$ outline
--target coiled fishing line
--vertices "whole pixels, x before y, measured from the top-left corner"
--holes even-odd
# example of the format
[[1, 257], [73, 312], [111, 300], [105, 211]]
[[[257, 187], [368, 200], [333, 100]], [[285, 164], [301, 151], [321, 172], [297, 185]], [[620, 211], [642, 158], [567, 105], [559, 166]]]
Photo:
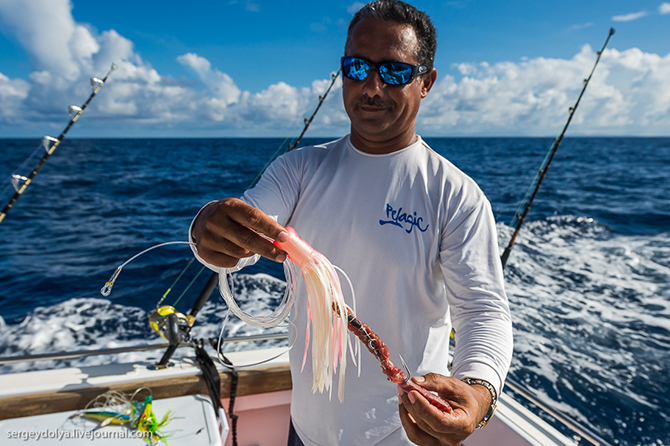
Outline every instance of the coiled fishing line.
[[[291, 261], [286, 260], [283, 265], [286, 282], [286, 287], [279, 305], [268, 315], [255, 316], [241, 309], [234, 298], [234, 274], [227, 268], [219, 268], [219, 291], [228, 308], [219, 334], [216, 351], [219, 362], [226, 368], [241, 368], [257, 366], [271, 361], [283, 355], [292, 349], [297, 341], [297, 326], [288, 318], [295, 304], [299, 274], [299, 267]], [[222, 348], [223, 342], [223, 335], [229, 316], [231, 312], [241, 320], [252, 326], [263, 328], [283, 327], [279, 324], [285, 321], [288, 325], [282, 326], [289, 328], [289, 339], [291, 339], [290, 330], [293, 329], [295, 334], [287, 349], [276, 355], [258, 362], [232, 366], [224, 361]], [[349, 354], [357, 370], [358, 377], [361, 373], [360, 344], [354, 339], [352, 343], [352, 333], [347, 333], [346, 340], [349, 346]], [[352, 311], [356, 313], [356, 298], [353, 285], [347, 274], [338, 266], [332, 265], [335, 270], [347, 281], [352, 297]], [[318, 269], [314, 269], [319, 277], [318, 282], [324, 286], [329, 283], [328, 277]], [[305, 355], [308, 347], [309, 331], [306, 336]], [[347, 324], [345, 318], [343, 324]]]
[[243, 321], [250, 325], [261, 328], [271, 328], [277, 326], [282, 322], [287, 319], [294, 305], [297, 283], [296, 275], [292, 267], [293, 263], [285, 261], [283, 265], [286, 281], [286, 288], [279, 304], [272, 313], [265, 315], [255, 316], [242, 310], [237, 303], [234, 297], [228, 282], [228, 277], [234, 279], [228, 268], [219, 268], [219, 291], [222, 297], [234, 314]]
[[[296, 266], [292, 262], [284, 261], [283, 266], [286, 282], [286, 286], [279, 305], [268, 315], [255, 316], [241, 309], [234, 298], [234, 276], [230, 269], [224, 268], [219, 268], [219, 292], [228, 307], [220, 332], [216, 348], [217, 358], [221, 364], [227, 368], [240, 368], [256, 366], [272, 361], [290, 351], [297, 341], [297, 336], [293, 336], [293, 341], [289, 343], [287, 349], [276, 355], [255, 363], [231, 366], [224, 361], [222, 348], [223, 342], [223, 335], [227, 321], [231, 312], [241, 320], [249, 325], [261, 328], [283, 327], [292, 328], [297, 333], [295, 325], [289, 318], [290, 313], [294, 306], [297, 286], [297, 274], [295, 270]], [[280, 325], [283, 321], [288, 323], [284, 326]]]

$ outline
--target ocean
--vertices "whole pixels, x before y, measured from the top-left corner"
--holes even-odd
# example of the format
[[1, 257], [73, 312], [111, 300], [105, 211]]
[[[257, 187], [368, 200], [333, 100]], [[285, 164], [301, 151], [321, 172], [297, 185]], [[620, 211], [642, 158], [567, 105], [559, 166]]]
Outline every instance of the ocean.
[[[505, 271], [515, 333], [515, 352], [509, 377], [537, 396], [543, 403], [578, 420], [610, 443], [621, 445], [670, 445], [670, 142], [670, 138], [565, 138], [510, 257]], [[283, 139], [65, 139], [0, 226], [0, 356], [125, 346], [160, 341], [147, 325], [147, 315], [187, 265], [191, 256], [188, 245], [171, 245], [148, 252], [124, 268], [108, 299], [98, 292], [120, 263], [156, 243], [185, 240], [190, 222], [201, 206], [213, 199], [240, 195], [282, 145]], [[477, 181], [492, 203], [502, 247], [511, 235], [510, 221], [550, 146], [551, 138], [424, 138], [436, 150]], [[267, 260], [235, 275], [235, 293], [243, 309], [261, 313], [274, 307], [283, 291], [283, 270]], [[0, 207], [14, 194], [8, 178], [13, 172], [27, 176], [43, 153], [39, 140], [1, 139], [0, 146]], [[210, 274], [193, 263], [163, 301], [187, 312]], [[216, 292], [201, 312], [193, 334], [198, 337], [217, 337], [227, 308]], [[0, 366], [0, 373], [110, 361], [110, 357], [75, 360]], [[260, 333], [231, 316], [225, 326], [225, 336]], [[111, 358], [116, 361], [157, 359], [161, 352], [121, 354]], [[313, 138], [302, 141], [306, 144], [327, 141]]]

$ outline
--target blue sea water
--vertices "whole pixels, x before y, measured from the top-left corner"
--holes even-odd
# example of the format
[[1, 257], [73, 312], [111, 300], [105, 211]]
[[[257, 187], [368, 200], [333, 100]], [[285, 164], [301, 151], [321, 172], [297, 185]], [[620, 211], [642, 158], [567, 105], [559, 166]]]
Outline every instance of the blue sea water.
[[[506, 277], [515, 330], [515, 354], [509, 376], [538, 396], [542, 402], [580, 421], [614, 445], [670, 445], [670, 196], [670, 138], [567, 138], [560, 148], [507, 265]], [[189, 223], [202, 205], [212, 199], [240, 195], [281, 145], [282, 139], [66, 139], [0, 225], [0, 356], [139, 344], [156, 338], [146, 323], [147, 315], [188, 262], [191, 252], [185, 244], [156, 249], [125, 267], [108, 299], [98, 293], [118, 265], [149, 246], [172, 240], [185, 240]], [[552, 142], [547, 138], [426, 138], [428, 143], [478, 182], [493, 204], [502, 246], [513, 232], [508, 225]], [[270, 262], [261, 263], [256, 270], [237, 276], [236, 293], [244, 307], [256, 312], [272, 308], [281, 292], [283, 273]], [[43, 152], [37, 140], [0, 140], [0, 205], [4, 206], [14, 192], [8, 179], [12, 173], [28, 174]], [[193, 264], [165, 301], [172, 304], [183, 293], [178, 306], [187, 311], [210, 273]], [[217, 336], [224, 303], [215, 295], [199, 316], [195, 336]], [[227, 335], [257, 332], [252, 328], [232, 320], [226, 325]], [[0, 367], [0, 374], [22, 371], [26, 365]], [[37, 363], [31, 367], [66, 366], [72, 361]], [[184, 292], [191, 279], [195, 284]], [[324, 139], [307, 139], [313, 144]], [[34, 156], [20, 167], [34, 150]]]

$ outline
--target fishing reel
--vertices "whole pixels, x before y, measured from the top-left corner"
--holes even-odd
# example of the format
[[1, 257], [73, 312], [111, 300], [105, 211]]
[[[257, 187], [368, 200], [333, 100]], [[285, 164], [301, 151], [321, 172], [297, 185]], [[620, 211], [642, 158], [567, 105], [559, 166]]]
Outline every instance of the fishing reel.
[[185, 315], [179, 312], [173, 306], [161, 306], [152, 311], [149, 317], [149, 324], [152, 330], [158, 334], [172, 346], [177, 346], [183, 341], [189, 339], [189, 333], [195, 319], [194, 317]]
[[213, 273], [209, 279], [205, 287], [201, 292], [188, 315], [179, 312], [172, 306], [167, 305], [158, 307], [149, 314], [149, 324], [152, 330], [157, 333], [170, 344], [163, 355], [159, 362], [148, 368], [155, 370], [163, 369], [172, 365], [170, 359], [176, 350], [182, 342], [192, 342], [190, 335], [190, 331], [194, 324], [198, 313], [202, 308], [218, 283], [218, 274]]

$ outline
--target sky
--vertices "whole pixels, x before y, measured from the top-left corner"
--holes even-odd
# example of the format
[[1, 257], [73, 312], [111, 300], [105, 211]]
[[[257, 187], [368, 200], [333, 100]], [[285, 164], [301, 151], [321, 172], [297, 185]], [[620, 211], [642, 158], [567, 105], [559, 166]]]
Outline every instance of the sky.
[[[47, 133], [57, 136], [69, 121], [68, 105], [81, 105], [90, 93], [89, 77], [103, 78], [114, 61], [118, 66], [68, 136], [80, 137], [296, 137], [326, 89], [342, 55], [348, 23], [363, 3], [355, 1], [205, 0], [190, 2], [163, 0], [97, 2], [80, 0], [0, 0], [0, 137], [40, 138]], [[531, 0], [418, 0], [411, 3], [430, 15], [438, 31], [437, 83], [422, 104], [416, 131], [425, 136], [556, 136], [561, 131], [611, 27], [616, 29], [573, 119], [568, 135], [631, 136], [670, 136], [670, 2], [643, 0], [566, 0], [559, 2]], [[350, 125], [341, 101], [341, 82], [337, 80], [306, 136], [340, 136], [347, 133]]]

